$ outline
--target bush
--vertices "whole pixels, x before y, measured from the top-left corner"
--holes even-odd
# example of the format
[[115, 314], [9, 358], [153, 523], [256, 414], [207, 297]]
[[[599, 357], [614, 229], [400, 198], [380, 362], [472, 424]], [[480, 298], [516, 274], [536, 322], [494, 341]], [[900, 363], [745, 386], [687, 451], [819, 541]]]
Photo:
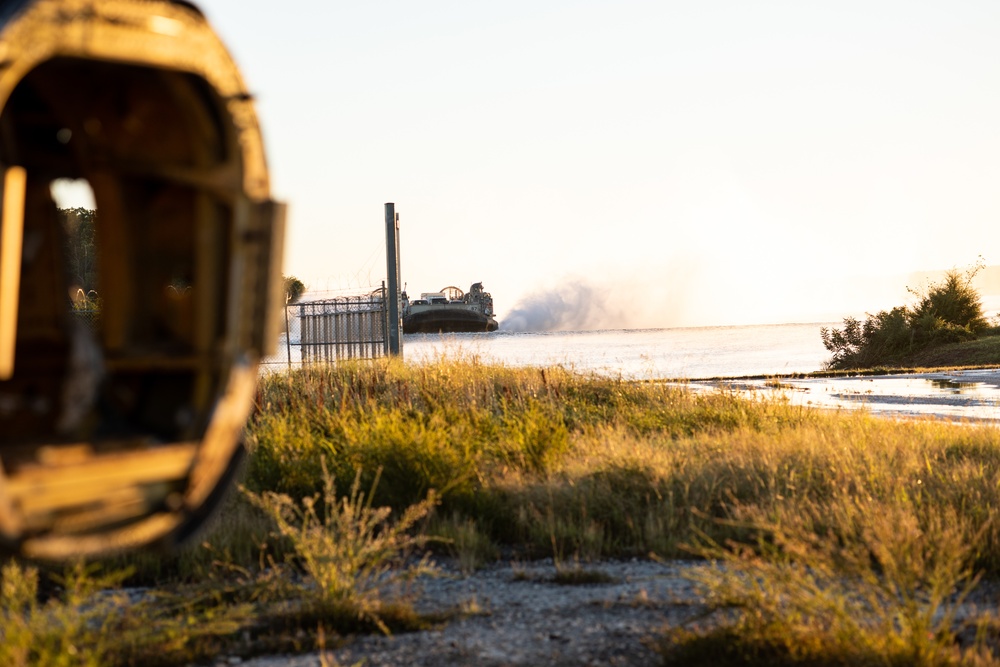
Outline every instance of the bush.
[[898, 307], [872, 315], [868, 313], [863, 323], [852, 317], [845, 318], [843, 329], [821, 327], [820, 334], [824, 345], [833, 355], [827, 366], [832, 369], [864, 368], [897, 363], [905, 355], [927, 347], [973, 339], [990, 325], [984, 316], [980, 294], [971, 286], [971, 281], [982, 267], [981, 261], [964, 273], [954, 270], [948, 271], [941, 282], [930, 284], [923, 292], [907, 288], [909, 292], [919, 299], [914, 307]]
[[853, 317], [844, 318], [844, 326], [843, 330], [822, 328], [820, 332], [825, 347], [834, 354], [828, 365], [831, 368], [853, 368], [870, 367], [882, 364], [911, 350], [914, 342], [907, 311], [901, 306], [888, 311], [881, 311], [875, 315], [868, 314], [863, 324]]
[[974, 334], [988, 327], [988, 322], [984, 316], [980, 295], [971, 285], [971, 280], [978, 271], [978, 267], [963, 274], [955, 270], [949, 271], [942, 282], [929, 287], [924, 295], [911, 291], [919, 297], [919, 302], [913, 309], [910, 316], [915, 331], [931, 337], [938, 329], [949, 329]]

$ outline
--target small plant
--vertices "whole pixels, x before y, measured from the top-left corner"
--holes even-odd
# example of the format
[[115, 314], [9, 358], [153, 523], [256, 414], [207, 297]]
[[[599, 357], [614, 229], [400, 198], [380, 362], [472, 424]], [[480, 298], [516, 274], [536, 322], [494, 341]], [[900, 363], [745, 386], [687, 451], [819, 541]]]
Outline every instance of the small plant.
[[135, 597], [122, 589], [121, 584], [131, 573], [127, 569], [102, 574], [95, 565], [75, 564], [62, 575], [49, 575], [61, 593], [41, 602], [39, 598], [39, 570], [10, 561], [3, 566], [0, 577], [0, 663], [6, 667], [50, 666], [84, 667], [116, 664], [162, 666], [203, 661], [217, 655], [221, 644], [228, 641], [241, 629], [254, 626], [255, 617], [250, 605], [232, 594], [232, 587], [190, 586], [171, 593], [150, 589]]
[[851, 317], [845, 318], [843, 329], [821, 328], [820, 333], [824, 346], [834, 355], [828, 364], [828, 368], [852, 368], [871, 367], [890, 362], [913, 349], [914, 342], [913, 333], [908, 322], [908, 314], [906, 308], [898, 307], [888, 311], [881, 311], [874, 315], [868, 314], [863, 322]]
[[371, 499], [377, 480], [367, 497], [360, 489], [361, 471], [357, 473], [349, 494], [340, 498], [323, 460], [323, 492], [297, 502], [286, 495], [267, 491], [260, 495], [244, 490], [249, 500], [273, 519], [279, 536], [290, 543], [292, 551], [288, 560], [300, 566], [307, 576], [300, 586], [301, 597], [317, 611], [340, 616], [356, 617], [360, 621], [371, 623], [387, 635], [390, 631], [382, 615], [393, 606], [383, 599], [383, 592], [420, 574], [435, 571], [425, 558], [413, 563], [404, 562], [413, 550], [427, 543], [427, 536], [410, 534], [411, 530], [428, 515], [437, 502], [434, 494], [405, 510], [396, 521], [389, 520], [392, 510], [387, 507], [372, 507]]
[[97, 666], [107, 664], [115, 641], [113, 628], [123, 620], [126, 603], [123, 594], [106, 591], [118, 586], [126, 573], [97, 577], [92, 569], [78, 563], [58, 580], [63, 590], [62, 598], [53, 598], [44, 603], [38, 601], [39, 571], [32, 567], [23, 567], [13, 560], [3, 566], [0, 576], [0, 664], [16, 667], [31, 665]]
[[435, 535], [435, 539], [444, 543], [448, 551], [457, 561], [461, 571], [465, 574], [469, 574], [481, 568], [484, 564], [496, 560], [499, 551], [487, 534], [480, 530], [473, 518], [463, 518], [453, 515], [446, 520], [436, 522], [434, 527], [428, 531]]
[[918, 298], [918, 304], [912, 308], [912, 319], [916, 321], [925, 318], [932, 318], [949, 325], [975, 332], [988, 327], [989, 323], [984, 314], [981, 297], [976, 289], [972, 287], [972, 281], [985, 265], [981, 256], [975, 265], [963, 272], [954, 269], [946, 272], [944, 279], [939, 283], [929, 285], [924, 291], [907, 288], [910, 293]]

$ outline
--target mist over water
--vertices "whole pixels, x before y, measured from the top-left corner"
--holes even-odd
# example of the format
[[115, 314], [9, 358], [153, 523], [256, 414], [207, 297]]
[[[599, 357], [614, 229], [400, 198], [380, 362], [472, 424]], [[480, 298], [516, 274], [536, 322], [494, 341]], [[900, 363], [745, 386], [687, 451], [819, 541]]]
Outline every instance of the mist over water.
[[[812, 280], [779, 268], [769, 272], [768, 267], [749, 266], [745, 277], [711, 270], [711, 262], [691, 262], [682, 258], [656, 267], [595, 267], [591, 272], [544, 283], [545, 288], [528, 292], [508, 312], [498, 311], [499, 330], [513, 333], [611, 330], [824, 322], [839, 322], [846, 316], [864, 319], [867, 314], [913, 303], [914, 297], [906, 290], [907, 285], [941, 279], [943, 272], [836, 280]], [[1000, 318], [1000, 265], [983, 270], [982, 283], [978, 283], [986, 316]], [[749, 289], [754, 280], [763, 281], [764, 287]]]
[[556, 289], [531, 294], [520, 301], [500, 323], [500, 330], [512, 332], [528, 332], [577, 331], [616, 328], [625, 328], [627, 319], [625, 309], [613, 300], [610, 290], [579, 281], [562, 281]]

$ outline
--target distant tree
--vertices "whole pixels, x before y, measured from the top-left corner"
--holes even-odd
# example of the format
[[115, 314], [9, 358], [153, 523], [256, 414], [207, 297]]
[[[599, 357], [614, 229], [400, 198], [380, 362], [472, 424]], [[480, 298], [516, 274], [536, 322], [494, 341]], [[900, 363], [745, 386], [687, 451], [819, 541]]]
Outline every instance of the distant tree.
[[298, 301], [307, 289], [303, 282], [294, 276], [283, 276], [284, 285], [284, 289], [286, 297], [286, 303], [294, 303]]

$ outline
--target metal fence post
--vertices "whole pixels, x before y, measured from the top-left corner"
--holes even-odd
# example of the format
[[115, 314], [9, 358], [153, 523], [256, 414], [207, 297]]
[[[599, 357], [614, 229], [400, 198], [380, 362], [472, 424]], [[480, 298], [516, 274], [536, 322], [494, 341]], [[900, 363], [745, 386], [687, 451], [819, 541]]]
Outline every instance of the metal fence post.
[[284, 306], [284, 314], [286, 330], [286, 349], [288, 365], [289, 371], [292, 365], [291, 358], [291, 354], [290, 331], [288, 311], [289, 307], [289, 299], [286, 293], [286, 300]]
[[394, 209], [394, 203], [385, 203], [386, 252], [388, 281], [388, 290], [386, 296], [388, 308], [388, 329], [389, 354], [401, 356], [402, 352], [401, 329], [401, 318], [399, 310], [400, 294], [399, 230], [399, 218]]

